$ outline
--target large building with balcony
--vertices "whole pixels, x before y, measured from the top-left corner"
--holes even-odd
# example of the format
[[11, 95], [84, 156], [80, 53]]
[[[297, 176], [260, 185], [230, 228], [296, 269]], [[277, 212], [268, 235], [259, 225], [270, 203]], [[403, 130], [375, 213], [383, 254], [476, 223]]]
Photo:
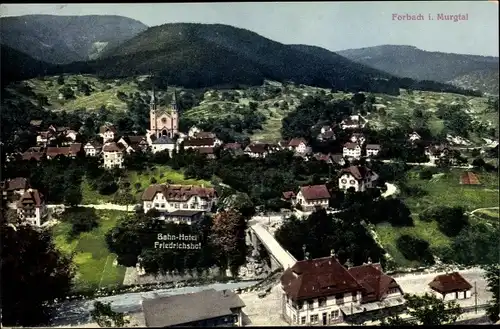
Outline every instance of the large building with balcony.
[[282, 313], [285, 320], [292, 325], [330, 325], [344, 322], [353, 317], [388, 308], [399, 307], [404, 304], [403, 291], [394, 279], [383, 273], [380, 264], [366, 264], [348, 269], [339, 263], [338, 259], [334, 256], [308, 260], [299, 261], [292, 267], [287, 269], [281, 277], [282, 295]]
[[31, 225], [40, 227], [44, 222], [47, 217], [48, 212], [44, 202], [43, 196], [38, 190], [30, 188], [23, 194], [17, 203], [17, 210], [19, 219], [23, 222]]
[[214, 188], [210, 188], [202, 186], [180, 185], [156, 184], [148, 187], [144, 192], [142, 196], [143, 206], [145, 213], [152, 209], [156, 209], [161, 213], [170, 213], [181, 210], [198, 211], [209, 212], [214, 204], [217, 202], [217, 194]]
[[364, 192], [366, 189], [375, 187], [375, 182], [378, 178], [378, 175], [370, 169], [364, 166], [351, 166], [341, 170], [338, 184], [340, 189], [345, 190], [352, 188], [357, 192]]

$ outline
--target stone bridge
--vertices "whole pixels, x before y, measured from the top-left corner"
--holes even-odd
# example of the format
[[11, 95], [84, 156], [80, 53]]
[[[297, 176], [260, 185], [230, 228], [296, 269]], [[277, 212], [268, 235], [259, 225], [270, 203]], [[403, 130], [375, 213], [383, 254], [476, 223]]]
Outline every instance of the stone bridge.
[[297, 261], [294, 257], [279, 244], [271, 233], [262, 225], [257, 223], [251, 226], [249, 230], [249, 238], [252, 243], [255, 250], [258, 250], [259, 244], [262, 244], [265, 248], [270, 256], [271, 260], [271, 271], [281, 268], [286, 269], [293, 266]]

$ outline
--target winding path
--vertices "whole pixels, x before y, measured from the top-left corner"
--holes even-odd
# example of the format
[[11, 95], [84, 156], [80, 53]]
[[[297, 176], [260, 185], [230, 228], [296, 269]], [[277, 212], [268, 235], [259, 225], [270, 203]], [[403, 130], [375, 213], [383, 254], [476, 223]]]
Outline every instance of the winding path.
[[493, 207], [479, 208], [474, 210], [469, 214], [473, 215], [475, 212], [483, 210], [488, 210], [499, 209], [500, 207], [496, 206], [498, 207]]

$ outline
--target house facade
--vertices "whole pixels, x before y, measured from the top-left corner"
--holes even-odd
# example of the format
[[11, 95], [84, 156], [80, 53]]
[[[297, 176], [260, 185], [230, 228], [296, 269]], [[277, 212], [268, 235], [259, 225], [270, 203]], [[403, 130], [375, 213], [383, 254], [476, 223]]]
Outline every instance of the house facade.
[[378, 179], [378, 175], [368, 168], [363, 166], [351, 166], [341, 170], [339, 180], [339, 188], [343, 190], [347, 190], [352, 187], [357, 192], [363, 192], [369, 188], [373, 188], [377, 179]]
[[102, 145], [96, 142], [88, 142], [84, 147], [84, 151], [86, 156], [94, 157], [99, 156], [102, 150]]
[[431, 145], [425, 148], [424, 154], [429, 157], [429, 162], [435, 165], [437, 161], [449, 155], [450, 154], [450, 150], [448, 146], [441, 144], [437, 145]]
[[38, 190], [34, 189], [28, 189], [20, 198], [17, 203], [17, 211], [19, 219], [27, 224], [39, 227], [42, 225], [47, 217], [48, 212], [44, 201], [43, 196]]
[[300, 205], [303, 211], [308, 212], [313, 211], [318, 208], [328, 208], [329, 202], [331, 196], [326, 185], [313, 185], [311, 186], [304, 186], [300, 187], [299, 191], [293, 201], [294, 201], [293, 205], [295, 206]]
[[211, 188], [188, 185], [174, 185], [159, 184], [149, 186], [142, 195], [143, 207], [145, 213], [152, 209], [155, 209], [162, 213], [170, 213], [179, 210], [183, 210], [209, 212], [213, 205], [217, 204], [217, 194], [215, 190]]
[[122, 147], [115, 142], [111, 142], [104, 145], [102, 150], [103, 158], [103, 164], [104, 168], [109, 169], [117, 167], [118, 168], [123, 168], [124, 155], [124, 151]]
[[184, 224], [191, 225], [196, 222], [200, 220], [203, 215], [204, 212], [199, 210], [175, 210], [175, 211], [168, 213], [163, 214], [160, 218], [160, 219], [177, 224]]
[[281, 277], [282, 299], [282, 314], [285, 320], [291, 325], [332, 325], [342, 323], [347, 318], [356, 314], [363, 313], [404, 304], [402, 290], [394, 280], [383, 273], [380, 264], [367, 264], [349, 269], [340, 264], [334, 253], [332, 256], [310, 260], [299, 261], [290, 268], [286, 269]]
[[223, 142], [216, 138], [189, 138], [185, 140], [184, 141], [184, 150], [191, 149], [210, 148], [214, 148], [220, 146]]
[[267, 144], [259, 143], [250, 143], [244, 150], [244, 154], [245, 154], [252, 158], [265, 158], [269, 153], [269, 148]]
[[28, 180], [23, 177], [15, 177], [17, 178], [9, 179], [5, 180], [0, 183], [0, 190], [3, 198], [7, 203], [11, 203], [15, 208], [17, 199], [21, 197], [28, 190], [29, 186]]
[[381, 147], [379, 144], [367, 144], [366, 149], [366, 154], [368, 157], [372, 157], [377, 156], [380, 151]]
[[343, 157], [347, 158], [348, 159], [360, 159], [362, 150], [361, 146], [358, 143], [348, 142], [344, 144], [343, 149]]
[[100, 127], [99, 132], [99, 137], [100, 135], [103, 139], [104, 143], [109, 142], [114, 140], [117, 132], [115, 127], [112, 125], [104, 125]]
[[366, 140], [366, 139], [363, 134], [359, 133], [355, 133], [351, 135], [350, 140], [352, 143], [356, 143], [360, 145], [361, 146], [365, 144]]
[[412, 133], [408, 135], [408, 141], [413, 142], [417, 141], [421, 139], [421, 136], [416, 132], [412, 132]]
[[160, 136], [160, 137], [153, 141], [152, 144], [152, 153], [156, 153], [164, 151], [168, 151], [170, 156], [172, 156], [173, 151], [176, 149], [176, 145], [174, 141], [170, 138], [167, 136]]
[[293, 138], [288, 144], [288, 149], [302, 154], [308, 153], [309, 149], [307, 142], [304, 138]]

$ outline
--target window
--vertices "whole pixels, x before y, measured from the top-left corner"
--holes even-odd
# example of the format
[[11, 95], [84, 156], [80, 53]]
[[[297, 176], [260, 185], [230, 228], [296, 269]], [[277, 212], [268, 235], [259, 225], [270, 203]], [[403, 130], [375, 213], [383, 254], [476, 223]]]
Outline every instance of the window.
[[357, 301], [357, 292], [352, 292], [351, 296], [352, 294], [352, 299], [353, 301]]
[[327, 302], [326, 298], [320, 298], [318, 299], [319, 307], [324, 307], [326, 306], [326, 302]]
[[332, 311], [330, 315], [331, 317], [331, 319], [337, 319], [339, 316], [339, 310], [336, 310]]
[[165, 204], [163, 202], [161, 205], [161, 208], [165, 208]]
[[341, 183], [346, 184], [347, 182], [347, 180], [346, 179], [342, 179], [341, 182]]
[[350, 180], [350, 184], [353, 185], [355, 184], [355, 181], [354, 180]]
[[304, 316], [302, 317], [301, 318], [301, 324], [305, 324], [306, 322], [306, 317]]
[[337, 294], [335, 295], [336, 303], [336, 304], [340, 305], [344, 304], [344, 295], [342, 294]]
[[158, 208], [159, 206], [158, 202], [157, 204], [156, 202], [154, 205], [155, 208]]
[[187, 209], [188, 208], [188, 204], [186, 203], [184, 203], [183, 206], [184, 209]]
[[178, 203], [176, 203], [175, 206], [176, 209], [179, 209], [180, 207]]
[[310, 300], [312, 301], [308, 301], [308, 309], [310, 310], [314, 309], [314, 301]]
[[303, 307], [303, 303], [304, 305], [303, 301], [299, 301], [298, 303], [297, 301], [297, 307], [300, 311]]
[[315, 315], [311, 315], [310, 318], [310, 322], [313, 323], [318, 323], [319, 317], [317, 314]]

